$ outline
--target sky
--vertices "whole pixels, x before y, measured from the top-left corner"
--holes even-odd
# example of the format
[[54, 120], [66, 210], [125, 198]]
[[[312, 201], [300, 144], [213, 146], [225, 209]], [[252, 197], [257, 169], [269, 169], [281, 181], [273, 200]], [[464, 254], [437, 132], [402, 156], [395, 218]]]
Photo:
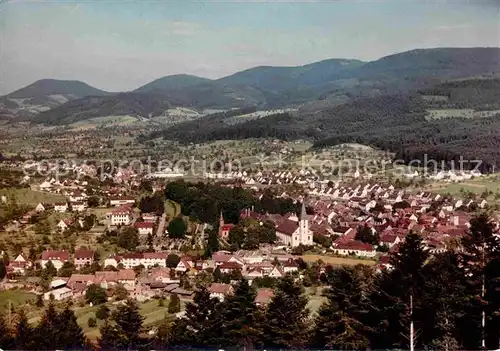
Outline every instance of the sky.
[[44, 1], [0, 0], [0, 96], [44, 78], [79, 80], [103, 90], [112, 91], [125, 91], [134, 89], [155, 79], [168, 75], [185, 73], [210, 78], [220, 78], [248, 68], [264, 65], [279, 66], [301, 65], [329, 58], [352, 58], [370, 61], [395, 53], [418, 48], [447, 47], [500, 47], [500, 0], [416, 0], [356, 1], [352, 0], [294, 1], [265, 0], [247, 1], [129, 0]]

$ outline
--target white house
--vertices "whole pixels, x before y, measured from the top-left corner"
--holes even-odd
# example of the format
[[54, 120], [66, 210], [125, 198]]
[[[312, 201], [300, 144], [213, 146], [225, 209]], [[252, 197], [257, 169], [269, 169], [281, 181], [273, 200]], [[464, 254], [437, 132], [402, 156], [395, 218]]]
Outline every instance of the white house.
[[44, 300], [50, 300], [50, 299], [51, 294], [54, 298], [54, 300], [59, 301], [70, 298], [74, 295], [71, 289], [66, 287], [62, 287], [62, 288], [49, 291], [45, 293], [44, 294]]
[[110, 199], [110, 205], [112, 206], [116, 206], [131, 205], [135, 204], [135, 199], [130, 197], [121, 197], [117, 198], [114, 198]]
[[57, 212], [61, 212], [61, 213], [69, 211], [68, 210], [68, 204], [65, 202], [58, 202], [54, 204], [54, 210]]
[[350, 240], [352, 241], [342, 242], [337, 244], [333, 249], [334, 253], [345, 256], [352, 255], [363, 257], [374, 257], [376, 254], [376, 252], [372, 245], [364, 243], [360, 241], [354, 240]]
[[132, 221], [133, 220], [132, 211], [129, 207], [121, 207], [111, 213], [111, 224], [114, 225], [129, 225]]
[[135, 221], [134, 226], [137, 230], [139, 235], [146, 235], [153, 234], [154, 224], [153, 222], [136, 222]]
[[45, 267], [48, 262], [51, 261], [54, 266], [58, 271], [61, 267], [62, 267], [65, 262], [69, 261], [70, 256], [68, 251], [57, 251], [49, 250], [42, 253], [42, 257], [40, 263], [42, 267]]
[[35, 211], [40, 213], [41, 212], [45, 211], [46, 210], [45, 206], [41, 203], [40, 203], [36, 206]]

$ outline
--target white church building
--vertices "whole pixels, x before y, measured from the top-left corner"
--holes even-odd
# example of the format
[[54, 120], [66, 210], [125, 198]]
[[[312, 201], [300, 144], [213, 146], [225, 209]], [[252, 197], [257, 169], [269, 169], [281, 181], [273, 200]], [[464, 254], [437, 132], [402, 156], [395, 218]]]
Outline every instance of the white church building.
[[288, 246], [295, 247], [301, 244], [306, 246], [313, 245], [313, 234], [309, 227], [306, 211], [304, 203], [303, 202], [301, 210], [300, 217], [298, 218], [295, 216], [285, 219], [277, 226], [276, 231], [277, 238], [284, 244]]

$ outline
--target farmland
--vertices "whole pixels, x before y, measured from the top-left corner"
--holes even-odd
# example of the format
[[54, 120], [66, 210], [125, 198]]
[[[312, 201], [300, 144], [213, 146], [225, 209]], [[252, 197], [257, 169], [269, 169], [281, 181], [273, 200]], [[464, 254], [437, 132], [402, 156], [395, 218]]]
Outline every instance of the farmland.
[[306, 254], [301, 256], [304, 261], [310, 263], [320, 260], [327, 264], [336, 265], [347, 265], [351, 266], [359, 264], [372, 265], [376, 263], [374, 260], [366, 259], [348, 258], [325, 255], [310, 254]]
[[29, 188], [21, 188], [15, 189], [12, 188], [8, 189], [0, 189], [0, 196], [6, 196], [9, 201], [14, 199], [19, 203], [35, 207], [39, 203], [51, 203], [63, 201], [65, 200], [65, 196], [38, 191], [33, 190]]

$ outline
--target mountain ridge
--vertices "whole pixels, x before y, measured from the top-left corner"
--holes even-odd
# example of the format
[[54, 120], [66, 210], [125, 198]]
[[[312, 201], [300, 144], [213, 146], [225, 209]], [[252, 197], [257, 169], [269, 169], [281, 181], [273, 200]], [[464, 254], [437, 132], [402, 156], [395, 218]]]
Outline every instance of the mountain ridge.
[[[383, 57], [377, 60], [368, 62], [346, 59], [328, 59], [300, 66], [260, 66], [247, 69], [216, 80], [183, 74], [162, 77], [123, 95], [118, 94], [100, 95], [103, 105], [102, 113], [109, 112], [109, 105], [130, 105], [123, 99], [147, 100], [146, 106], [164, 105], [166, 99], [170, 105], [198, 109], [214, 108], [219, 109], [241, 108], [255, 106], [261, 109], [271, 109], [283, 107], [299, 107], [306, 104], [308, 109], [314, 110], [345, 103], [360, 98], [405, 92], [430, 86], [444, 80], [483, 75], [500, 74], [500, 48], [437, 48], [435, 49], [416, 49]], [[67, 105], [67, 101], [43, 111], [43, 118], [32, 117], [34, 122], [41, 122], [46, 119], [58, 124], [56, 115], [68, 116], [64, 109], [74, 110], [74, 105]], [[78, 103], [83, 110], [93, 109], [90, 115], [98, 114], [100, 108], [81, 99]], [[155, 108], [151, 110], [139, 108], [144, 117], [158, 113]], [[148, 98], [136, 94], [152, 94]], [[116, 101], [111, 102], [109, 96], [113, 96]], [[81, 118], [88, 113], [78, 113]]]

